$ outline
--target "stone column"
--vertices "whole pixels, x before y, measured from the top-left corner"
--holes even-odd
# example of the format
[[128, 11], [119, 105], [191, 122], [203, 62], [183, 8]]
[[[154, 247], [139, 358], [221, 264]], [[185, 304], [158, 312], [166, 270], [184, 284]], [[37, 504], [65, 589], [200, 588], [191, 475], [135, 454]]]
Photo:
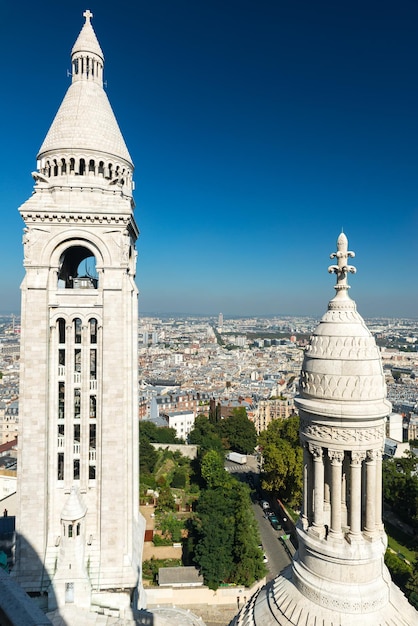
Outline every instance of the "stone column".
[[365, 531], [370, 534], [374, 534], [376, 527], [376, 464], [377, 450], [367, 450], [366, 469], [366, 499], [365, 522]]
[[309, 449], [313, 456], [314, 476], [314, 497], [313, 526], [318, 534], [322, 537], [325, 535], [324, 520], [324, 474], [323, 451], [322, 447], [310, 444], [309, 445]]
[[376, 488], [375, 486], [376, 494], [376, 507], [375, 511], [376, 519], [376, 529], [383, 530], [382, 515], [382, 450], [376, 450]]
[[342, 464], [344, 457], [344, 451], [329, 450], [328, 455], [331, 461], [331, 525], [330, 532], [335, 536], [342, 536], [341, 523], [341, 505], [342, 483]]
[[324, 508], [325, 522], [329, 525], [329, 520], [331, 505], [331, 482], [332, 484], [331, 469], [329, 459], [325, 454], [323, 461], [324, 461]]
[[362, 496], [361, 489], [362, 462], [365, 457], [365, 453], [352, 450], [351, 455], [350, 473], [351, 477], [350, 484], [350, 499], [349, 508], [350, 530], [350, 535], [357, 537], [361, 534], [361, 500]]
[[303, 496], [301, 518], [302, 523], [302, 527], [306, 530], [309, 525], [309, 520], [311, 516], [311, 512], [309, 506], [309, 499], [308, 494], [311, 487], [309, 483], [309, 474], [310, 456], [307, 442], [303, 444]]

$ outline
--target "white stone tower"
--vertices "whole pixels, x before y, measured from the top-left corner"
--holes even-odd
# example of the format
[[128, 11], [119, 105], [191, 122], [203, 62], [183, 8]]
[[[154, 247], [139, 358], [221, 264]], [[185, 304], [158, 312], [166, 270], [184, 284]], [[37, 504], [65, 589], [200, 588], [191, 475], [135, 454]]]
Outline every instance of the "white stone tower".
[[328, 270], [337, 275], [336, 294], [312, 337], [304, 357], [300, 379], [300, 394], [296, 401], [301, 419], [300, 434], [304, 452], [302, 513], [298, 525], [299, 548], [291, 565], [278, 577], [251, 599], [234, 620], [234, 626], [312, 625], [331, 626], [412, 626], [418, 623], [418, 614], [391, 580], [383, 559], [387, 543], [382, 521], [382, 481], [381, 466], [386, 418], [392, 408], [386, 398], [386, 386], [379, 351], [372, 336], [357, 311], [355, 302], [348, 296], [347, 273], [356, 271], [347, 261], [355, 254], [349, 251], [346, 237], [342, 232], [337, 241], [337, 252], [330, 255], [338, 261]]
[[132, 161], [103, 87], [103, 54], [91, 24], [92, 13], [85, 11], [85, 22], [72, 50], [72, 81], [39, 152], [33, 195], [19, 209], [24, 221], [24, 264], [26, 272], [22, 285], [22, 309], [18, 499], [16, 564], [12, 574], [28, 593], [48, 600], [48, 609], [70, 604], [90, 610], [104, 610], [121, 617], [131, 615], [131, 604], [143, 606], [141, 571], [144, 523], [139, 511], [137, 332], [138, 296], [135, 282], [137, 226], [134, 217]]

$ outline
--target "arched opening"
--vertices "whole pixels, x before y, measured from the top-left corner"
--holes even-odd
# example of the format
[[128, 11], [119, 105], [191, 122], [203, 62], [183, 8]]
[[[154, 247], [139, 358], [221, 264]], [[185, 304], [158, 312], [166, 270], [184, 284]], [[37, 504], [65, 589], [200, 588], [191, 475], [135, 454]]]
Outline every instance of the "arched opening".
[[89, 172], [93, 172], [94, 174], [95, 168], [95, 161], [92, 159], [90, 159], [89, 162]]
[[61, 161], [61, 174], [65, 174], [67, 169], [66, 164], [65, 158], [62, 158]]
[[83, 246], [77, 245], [69, 248], [61, 255], [60, 264], [58, 275], [58, 287], [69, 289], [97, 289], [98, 285], [98, 276], [96, 268], [96, 259], [89, 249]]
[[85, 168], [86, 168], [85, 164], [85, 160], [84, 158], [80, 158], [79, 165], [79, 175], [84, 175], [85, 173]]
[[66, 324], [65, 319], [59, 317], [58, 322], [59, 342], [61, 344], [65, 344], [66, 338], [65, 339]]

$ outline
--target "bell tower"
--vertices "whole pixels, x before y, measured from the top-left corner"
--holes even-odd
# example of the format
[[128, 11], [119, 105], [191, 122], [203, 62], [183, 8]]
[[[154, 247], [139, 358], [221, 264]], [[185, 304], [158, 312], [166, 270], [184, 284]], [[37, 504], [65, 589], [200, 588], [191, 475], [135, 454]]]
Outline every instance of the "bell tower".
[[132, 596], [135, 606], [143, 606], [141, 571], [144, 522], [139, 513], [138, 409], [137, 390], [137, 336], [138, 294], [135, 282], [137, 226], [134, 216], [133, 185], [133, 163], [103, 87], [104, 56], [91, 24], [92, 13], [86, 10], [84, 24], [71, 52], [72, 81], [38, 154], [33, 195], [18, 209], [25, 224], [23, 241], [25, 275], [22, 285], [19, 461], [16, 565], [12, 574], [29, 594], [48, 601], [49, 611], [68, 603], [96, 611], [103, 607], [122, 617], [130, 614]]

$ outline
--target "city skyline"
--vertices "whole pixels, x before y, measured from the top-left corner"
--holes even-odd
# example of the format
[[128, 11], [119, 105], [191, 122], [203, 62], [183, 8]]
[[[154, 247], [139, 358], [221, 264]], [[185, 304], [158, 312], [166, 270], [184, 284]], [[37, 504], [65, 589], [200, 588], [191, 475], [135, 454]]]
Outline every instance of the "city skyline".
[[110, 2], [76, 2], [66, 7], [50, 3], [36, 12], [27, 1], [4, 7], [0, 42], [9, 87], [0, 104], [4, 125], [0, 192], [3, 209], [0, 288], [0, 313], [20, 311], [19, 285], [23, 277], [22, 222], [17, 209], [30, 194], [33, 183], [30, 173], [36, 169], [36, 155], [70, 83], [70, 51], [87, 7], [93, 12], [93, 25], [105, 53], [107, 93], [136, 167], [136, 220], [139, 226], [137, 281], [140, 292], [140, 315], [155, 313], [247, 315], [322, 315], [326, 301], [333, 296], [334, 279], [326, 273], [341, 228], [346, 233], [358, 273], [348, 279], [361, 316], [368, 317], [418, 317], [418, 291], [414, 273], [418, 211], [418, 88], [414, 79], [418, 68], [418, 5], [405, 1], [395, 7], [392, 2], [356, 1], [342, 7], [328, 1], [287, 3], [242, 1], [189, 3], [184, 0], [119, 5], [118, 14]]

